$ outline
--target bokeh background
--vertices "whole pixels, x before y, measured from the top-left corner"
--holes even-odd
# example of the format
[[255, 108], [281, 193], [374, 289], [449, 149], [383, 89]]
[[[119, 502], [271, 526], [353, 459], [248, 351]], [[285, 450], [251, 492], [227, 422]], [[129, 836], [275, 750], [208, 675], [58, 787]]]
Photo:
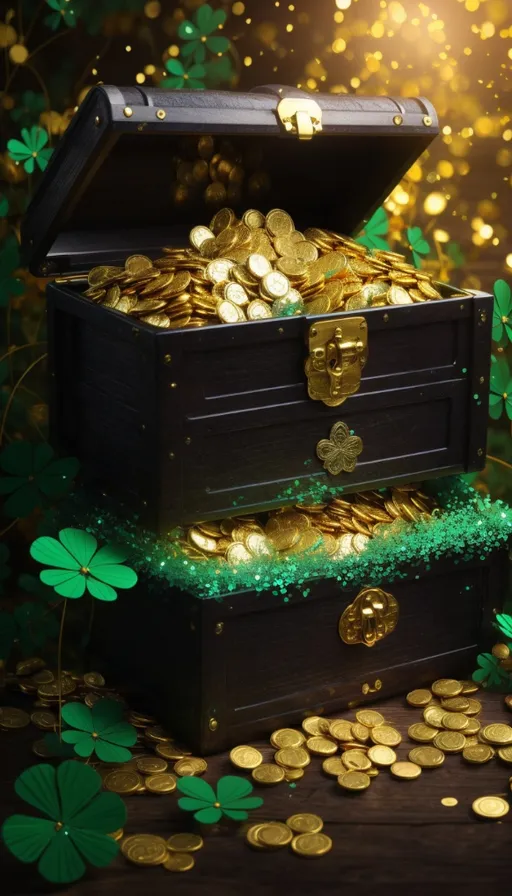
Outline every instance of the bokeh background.
[[[496, 280], [512, 280], [512, 0], [293, 0], [212, 0], [211, 5], [194, 0], [15, 0], [0, 3], [0, 86], [0, 450], [17, 440], [44, 441], [47, 435], [44, 281], [34, 279], [22, 266], [18, 244], [20, 220], [54, 148], [89, 90], [98, 82], [148, 86], [241, 89], [264, 83], [292, 84], [311, 91], [429, 97], [440, 115], [442, 133], [429, 151], [416, 162], [360, 237], [371, 247], [388, 243], [443, 280], [466, 287], [492, 291]], [[507, 289], [502, 283], [493, 349], [496, 395], [487, 451], [492, 459], [474, 484], [496, 497], [512, 497], [511, 450], [512, 387], [510, 353], [512, 306]], [[0, 520], [1, 535], [13, 531], [32, 535], [39, 514]]]

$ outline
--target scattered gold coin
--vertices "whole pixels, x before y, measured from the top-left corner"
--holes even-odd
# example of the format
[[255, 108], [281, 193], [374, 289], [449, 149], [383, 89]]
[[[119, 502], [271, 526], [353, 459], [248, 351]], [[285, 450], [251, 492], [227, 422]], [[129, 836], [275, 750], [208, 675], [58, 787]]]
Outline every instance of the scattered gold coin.
[[502, 747], [498, 749], [498, 755], [500, 759], [508, 764], [512, 764], [512, 746], [508, 746], [506, 747]]
[[121, 844], [121, 852], [127, 859], [135, 864], [150, 866], [158, 865], [164, 863], [169, 854], [166, 845], [166, 841], [162, 838], [158, 836], [150, 834], [135, 834], [124, 839]]
[[283, 767], [291, 769], [302, 769], [309, 765], [311, 761], [309, 753], [302, 747], [296, 748], [288, 748], [277, 751], [274, 757], [276, 763]]
[[397, 757], [395, 751], [390, 747], [383, 745], [374, 745], [368, 751], [368, 758], [371, 764], [373, 764], [378, 767], [389, 767], [397, 761]]
[[[496, 723], [485, 726], [482, 731], [483, 736], [488, 743], [499, 745], [505, 745], [512, 744], [512, 728], [508, 725], [500, 723]], [[1, 715], [0, 717], [0, 725], [1, 723]]]
[[437, 730], [424, 723], [419, 722], [410, 726], [408, 730], [408, 735], [411, 740], [422, 743], [428, 743], [433, 741], [437, 734]]
[[293, 851], [297, 854], [309, 858], [315, 858], [324, 855], [332, 849], [332, 839], [323, 833], [303, 833], [293, 838], [291, 846]]
[[447, 807], [453, 807], [457, 805], [458, 805], [458, 799], [453, 797], [445, 797], [441, 799], [442, 806], [443, 805]]
[[282, 782], [285, 778], [285, 772], [283, 768], [277, 765], [270, 763], [262, 763], [261, 765], [252, 770], [251, 776], [254, 781], [260, 784], [269, 785], [274, 785]]
[[25, 727], [30, 724], [31, 719], [27, 712], [14, 707], [2, 707], [0, 710], [0, 727], [6, 729], [16, 729]]
[[335, 754], [337, 752], [338, 748], [337, 744], [332, 740], [324, 736], [311, 736], [306, 743], [307, 749], [313, 754], [326, 756]]
[[435, 735], [434, 746], [446, 753], [455, 753], [462, 752], [466, 742], [465, 736], [461, 732], [453, 731], [442, 731]]
[[[469, 720], [463, 713], [457, 712], [447, 712], [443, 717], [442, 724], [445, 729], [453, 731], [461, 731], [468, 727]], [[511, 730], [511, 741], [512, 739], [512, 728]]]
[[105, 680], [101, 673], [95, 672], [90, 672], [83, 675], [84, 684], [85, 684], [89, 687], [101, 688], [105, 686]]
[[421, 767], [415, 763], [410, 761], [398, 761], [391, 766], [391, 773], [396, 777], [403, 780], [412, 780], [418, 778], [421, 774]]
[[356, 718], [359, 723], [370, 729], [379, 726], [385, 726], [385, 720], [381, 713], [371, 710], [360, 710], [356, 712]]
[[177, 785], [176, 778], [171, 773], [161, 773], [147, 776], [143, 782], [147, 790], [152, 793], [170, 793], [174, 791]]
[[167, 841], [167, 849], [173, 852], [181, 852], [190, 853], [201, 849], [204, 844], [203, 839], [200, 835], [192, 833], [178, 833], [170, 836]]
[[445, 714], [445, 710], [439, 706], [427, 706], [423, 713], [423, 717], [426, 723], [430, 726], [434, 728], [438, 729], [442, 727], [442, 720]]
[[295, 729], [285, 728], [273, 732], [270, 738], [270, 742], [276, 749], [280, 749], [288, 747], [298, 747], [305, 743], [306, 738], [302, 732]]
[[304, 833], [317, 833], [321, 831], [323, 827], [323, 820], [317, 815], [306, 813], [298, 813], [288, 818], [286, 823], [293, 832], [301, 834]]
[[260, 765], [263, 761], [263, 757], [260, 751], [253, 747], [245, 745], [241, 745], [232, 749], [229, 755], [232, 763], [234, 765], [238, 768], [251, 770]]
[[267, 848], [276, 849], [281, 848], [291, 843], [293, 836], [292, 832], [286, 824], [279, 822], [271, 822], [260, 825], [258, 832], [258, 839], [261, 844]]
[[367, 754], [360, 750], [348, 750], [342, 754], [341, 760], [346, 770], [357, 770], [366, 772], [371, 768], [372, 764]]
[[455, 697], [462, 693], [463, 687], [462, 682], [452, 679], [439, 679], [434, 682], [431, 687], [432, 693], [441, 697]]
[[127, 795], [135, 793], [143, 782], [142, 778], [136, 771], [130, 770], [116, 769], [105, 776], [103, 783], [105, 788], [110, 791], [123, 795]]
[[370, 785], [371, 781], [370, 777], [367, 773], [359, 771], [351, 770], [352, 771], [347, 771], [338, 777], [338, 784], [344, 789], [355, 792], [366, 790]]
[[435, 768], [441, 766], [445, 760], [445, 754], [439, 749], [435, 747], [425, 745], [411, 749], [408, 755], [409, 760], [422, 768]]
[[174, 772], [181, 777], [186, 776], [201, 776], [207, 769], [207, 764], [205, 760], [197, 757], [186, 757], [177, 761], [174, 766]]
[[497, 796], [484, 796], [478, 798], [473, 802], [472, 807], [473, 811], [480, 816], [489, 819], [498, 819], [503, 817], [508, 813], [510, 808], [509, 804], [504, 798]]
[[152, 775], [165, 772], [169, 764], [164, 759], [157, 757], [145, 756], [138, 759], [136, 763], [137, 770], [143, 774], [148, 775]]
[[195, 861], [192, 855], [184, 853], [169, 853], [162, 864], [162, 866], [165, 870], [173, 872], [185, 872], [190, 870], [194, 867]]
[[[31, 722], [40, 729], [55, 731], [57, 724], [57, 717], [52, 711], [36, 710], [30, 717]], [[1, 713], [0, 715], [0, 724], [1, 722]]]
[[388, 725], [380, 724], [377, 726], [372, 728], [370, 736], [372, 741], [376, 744], [384, 745], [392, 747], [397, 746], [401, 743], [402, 739], [401, 735], [396, 729]]
[[346, 769], [341, 760], [341, 758], [334, 756], [325, 759], [322, 764], [322, 768], [325, 773], [334, 777], [338, 777], [346, 771]]
[[470, 763], [479, 764], [483, 764], [491, 760], [495, 754], [491, 746], [484, 744], [476, 744], [478, 745], [471, 746], [465, 745], [462, 754], [463, 758]]
[[407, 694], [406, 699], [407, 703], [412, 706], [419, 707], [427, 706], [432, 700], [432, 694], [429, 690], [423, 689], [417, 689], [412, 691]]
[[311, 716], [303, 720], [302, 724], [302, 728], [309, 736], [320, 736], [330, 733], [330, 724], [327, 719], [317, 716]]

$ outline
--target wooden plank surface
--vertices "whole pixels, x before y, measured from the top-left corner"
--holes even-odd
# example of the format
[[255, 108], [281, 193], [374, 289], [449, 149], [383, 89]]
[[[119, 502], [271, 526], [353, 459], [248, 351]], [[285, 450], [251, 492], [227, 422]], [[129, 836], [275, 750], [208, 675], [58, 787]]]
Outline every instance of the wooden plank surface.
[[[110, 896], [115, 893], [136, 896], [145, 891], [157, 896], [173, 892], [182, 896], [195, 896], [202, 891], [210, 896], [271, 896], [286, 893], [290, 896], [337, 896], [350, 886], [350, 892], [370, 896], [377, 894], [451, 894], [494, 893], [509, 883], [512, 840], [512, 813], [499, 823], [480, 820], [472, 813], [471, 804], [477, 796], [495, 794], [510, 795], [508, 783], [512, 768], [496, 759], [484, 766], [469, 766], [460, 755], [447, 756], [443, 768], [423, 772], [418, 781], [404, 782], [393, 779], [388, 771], [382, 770], [367, 792], [350, 796], [340, 789], [334, 778], [326, 778], [321, 771], [321, 759], [314, 757], [303, 778], [295, 787], [285, 783], [269, 789], [254, 788], [266, 800], [262, 808], [251, 813], [251, 820], [284, 820], [297, 811], [315, 812], [324, 819], [324, 831], [333, 839], [333, 852], [318, 860], [306, 861], [285, 849], [274, 853], [251, 850], [244, 841], [245, 824], [231, 823], [213, 828], [203, 827], [205, 846], [196, 856], [196, 868], [185, 874], [173, 875], [160, 868], [138, 869], [119, 856], [110, 868], [90, 872], [73, 887], [55, 888], [41, 880], [32, 866], [21, 865], [1, 847], [2, 896], [57, 893], [78, 896]], [[151, 833], [163, 836], [195, 828], [191, 815], [178, 809], [176, 793], [165, 796], [145, 794], [126, 798], [128, 817], [125, 833]], [[1, 817], [28, 809], [14, 794], [12, 784], [17, 775], [35, 759], [29, 745], [41, 734], [31, 727], [17, 731], [0, 732]], [[420, 710], [407, 707], [401, 697], [374, 704], [405, 738], [397, 752], [402, 759], [414, 745], [407, 739], [407, 727], [420, 718]], [[500, 695], [477, 694], [483, 703], [482, 722], [512, 721]], [[219, 776], [235, 772], [225, 753], [209, 759], [206, 779], [213, 784]], [[458, 805], [452, 808], [442, 806], [442, 797], [457, 797]], [[262, 744], [268, 760], [273, 750]]]

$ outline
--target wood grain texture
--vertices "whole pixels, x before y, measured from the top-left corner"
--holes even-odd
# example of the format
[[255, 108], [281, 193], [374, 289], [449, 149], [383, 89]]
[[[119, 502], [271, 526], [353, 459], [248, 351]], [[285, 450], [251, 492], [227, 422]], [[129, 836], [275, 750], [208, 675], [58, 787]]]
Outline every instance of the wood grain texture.
[[[512, 839], [512, 813], [497, 824], [477, 819], [471, 811], [472, 800], [484, 794], [507, 794], [511, 769], [496, 759], [484, 766], [468, 766], [459, 755], [447, 756], [443, 768], [424, 772], [416, 782], [399, 782], [383, 770], [364, 794], [349, 796], [321, 772], [321, 760], [315, 757], [296, 787], [283, 784], [268, 789], [256, 788], [266, 803], [251, 813], [251, 820], [282, 820], [299, 811], [315, 812], [324, 819], [324, 831], [333, 839], [333, 852], [315, 862], [301, 859], [286, 849], [275, 853], [255, 852], [244, 843], [245, 825], [228, 824], [201, 830], [206, 846], [196, 855], [196, 867], [189, 873], [176, 877], [160, 868], [145, 870], [132, 867], [120, 855], [107, 870], [89, 870], [85, 878], [72, 887], [55, 888], [38, 877], [33, 866], [22, 866], [1, 846], [2, 896], [31, 896], [58, 893], [62, 896], [137, 896], [144, 891], [159, 896], [172, 892], [185, 896], [194, 896], [203, 891], [212, 896], [281, 896], [285, 890], [294, 896], [337, 896], [347, 888], [358, 896], [429, 894], [434, 890], [441, 896], [499, 892], [509, 886]], [[166, 796], [143, 795], [128, 797], [126, 833], [152, 833], [166, 837], [176, 832], [196, 829], [192, 818], [177, 807], [177, 793]], [[34, 760], [29, 744], [40, 734], [33, 728], [2, 733], [0, 741], [1, 817], [28, 810], [13, 792], [13, 779]], [[406, 738], [407, 727], [419, 719], [419, 710], [407, 707], [401, 697], [374, 704], [389, 722], [397, 726], [405, 739], [397, 751], [401, 759], [415, 745]], [[512, 721], [499, 695], [477, 694], [483, 703], [482, 722]], [[225, 753], [209, 758], [206, 779], [214, 784], [218, 777], [235, 772]], [[447, 795], [459, 799], [455, 808], [444, 807], [440, 800]], [[266, 739], [259, 743], [267, 760], [273, 756]]]

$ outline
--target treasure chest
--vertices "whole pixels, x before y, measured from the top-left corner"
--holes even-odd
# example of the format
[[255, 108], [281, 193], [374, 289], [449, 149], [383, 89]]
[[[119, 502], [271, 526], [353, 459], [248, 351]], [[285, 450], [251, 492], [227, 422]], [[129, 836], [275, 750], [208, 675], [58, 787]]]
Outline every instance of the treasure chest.
[[[85, 481], [124, 503], [142, 524], [160, 533], [175, 524], [263, 510], [298, 501], [314, 501], [338, 493], [482, 468], [485, 454], [491, 313], [491, 296], [434, 283], [392, 253], [359, 256], [354, 236], [438, 132], [436, 112], [425, 99], [320, 95], [272, 85], [247, 93], [102, 87], [90, 91], [54, 155], [23, 224], [23, 242], [33, 273], [55, 279], [48, 289], [48, 328], [51, 375], [51, 439], [61, 452], [79, 457]], [[198, 258], [189, 259], [194, 270], [183, 277], [183, 251], [191, 235], [202, 268], [223, 254], [224, 267], [213, 265], [209, 294]], [[267, 280], [247, 260], [247, 238], [258, 251], [279, 259]], [[301, 287], [283, 295], [281, 287], [295, 276]], [[241, 307], [247, 298], [243, 284], [263, 297]], [[221, 282], [234, 264], [241, 282]], [[175, 297], [164, 313], [149, 314], [171, 295]], [[132, 313], [136, 281], [143, 301]], [[374, 277], [370, 289], [360, 287], [368, 271]], [[162, 286], [155, 303], [153, 276]], [[220, 296], [219, 318], [212, 296]], [[101, 272], [86, 282], [92, 267]]]

